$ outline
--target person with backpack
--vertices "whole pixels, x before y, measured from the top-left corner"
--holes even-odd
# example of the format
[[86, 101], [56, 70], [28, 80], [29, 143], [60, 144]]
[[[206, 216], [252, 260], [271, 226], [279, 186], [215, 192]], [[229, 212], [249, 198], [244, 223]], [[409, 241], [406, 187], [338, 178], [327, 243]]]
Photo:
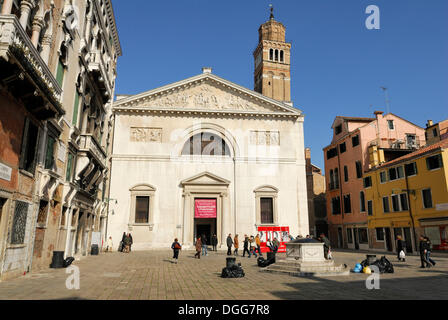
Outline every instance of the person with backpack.
[[402, 257], [405, 256], [405, 250], [404, 252], [405, 245], [404, 241], [403, 241], [401, 236], [399, 235], [397, 235], [396, 245], [397, 251], [397, 256], [399, 261], [401, 261], [405, 262], [405, 258]]
[[178, 241], [177, 237], [172, 244], [171, 249], [172, 247], [173, 253], [173, 255], [174, 263], [176, 263], [177, 265], [178, 261], [179, 252], [182, 248], [182, 247]]

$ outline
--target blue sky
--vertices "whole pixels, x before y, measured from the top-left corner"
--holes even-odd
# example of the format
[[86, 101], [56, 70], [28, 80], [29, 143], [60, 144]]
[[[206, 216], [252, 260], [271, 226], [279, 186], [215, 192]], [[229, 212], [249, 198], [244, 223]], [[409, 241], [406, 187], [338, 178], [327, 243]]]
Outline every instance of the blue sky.
[[[331, 125], [336, 115], [370, 117], [376, 109], [386, 111], [384, 94], [380, 87], [384, 86], [388, 88], [391, 112], [423, 127], [429, 118], [437, 122], [448, 118], [448, 1], [444, 0], [300, 0], [220, 0], [171, 1], [123, 0], [113, 0], [123, 53], [118, 64], [117, 94], [135, 94], [200, 74], [202, 66], [212, 66], [214, 74], [253, 90], [253, 53], [258, 41], [258, 27], [269, 18], [269, 4], [274, 4], [275, 18], [287, 27], [287, 41], [292, 43], [292, 98], [295, 106], [305, 113], [305, 144], [312, 149], [312, 162], [323, 168], [323, 148], [330, 143], [332, 134]], [[378, 5], [381, 15], [381, 30], [368, 30], [365, 26], [367, 5]]]

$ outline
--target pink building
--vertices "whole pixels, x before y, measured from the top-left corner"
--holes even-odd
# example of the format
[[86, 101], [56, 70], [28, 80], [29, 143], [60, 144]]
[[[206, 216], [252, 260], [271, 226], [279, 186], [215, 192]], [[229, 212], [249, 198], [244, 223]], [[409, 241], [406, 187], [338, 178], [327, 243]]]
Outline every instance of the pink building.
[[331, 144], [324, 148], [325, 166], [325, 173], [327, 188], [326, 198], [329, 229], [329, 237], [333, 247], [368, 250], [369, 246], [369, 239], [367, 227], [367, 216], [371, 210], [365, 200], [364, 187], [370, 182], [362, 180], [364, 172], [375, 166], [399, 157], [416, 150], [425, 145], [425, 129], [391, 113], [383, 116], [383, 112], [375, 112], [375, 118], [346, 117], [337, 116], [332, 124], [333, 136]]

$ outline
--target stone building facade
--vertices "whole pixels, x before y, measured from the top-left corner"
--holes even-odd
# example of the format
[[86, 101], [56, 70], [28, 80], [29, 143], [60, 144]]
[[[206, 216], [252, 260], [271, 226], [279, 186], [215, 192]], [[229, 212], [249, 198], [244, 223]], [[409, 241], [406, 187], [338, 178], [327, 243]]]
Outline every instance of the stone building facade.
[[[110, 1], [92, 1], [2, 0], [1, 4], [0, 25], [0, 146], [0, 274], [2, 278], [13, 277], [35, 269], [48, 268], [54, 251], [66, 251], [68, 247], [70, 221], [74, 221], [74, 227], [78, 224], [75, 198], [86, 199], [87, 207], [94, 215], [97, 226], [101, 212], [97, 209], [105, 207], [100, 189], [106, 169], [106, 155], [108, 122], [107, 115], [113, 93], [117, 58], [121, 53]], [[82, 175], [85, 163], [101, 151], [104, 156], [100, 169], [91, 168], [96, 172], [101, 169], [103, 174], [86, 178]], [[78, 126], [77, 118], [89, 119], [84, 127]], [[101, 47], [94, 43], [101, 38]], [[92, 107], [99, 111], [91, 113]]]
[[[257, 89], [253, 91], [221, 78], [213, 74], [211, 68], [203, 68], [203, 73], [193, 77], [133, 96], [125, 96], [114, 103], [114, 137], [110, 176], [111, 181], [110, 198], [117, 200], [110, 203], [110, 213], [108, 221], [108, 234], [117, 242], [121, 239], [123, 232], [131, 232], [133, 239], [133, 249], [169, 248], [174, 238], [178, 238], [187, 249], [192, 247], [196, 236], [203, 234], [207, 237], [217, 234], [219, 246], [225, 245], [227, 234], [256, 234], [259, 227], [288, 227], [292, 235], [309, 233], [303, 127], [304, 116], [301, 111], [291, 106], [288, 95], [279, 96], [271, 91], [261, 95]], [[289, 66], [282, 61], [270, 61], [269, 49], [264, 47], [266, 38], [261, 36], [259, 49], [268, 55], [256, 56], [257, 64], [276, 64], [289, 70]], [[271, 33], [276, 31], [277, 25], [272, 19], [264, 25]], [[285, 85], [285, 92], [290, 92], [289, 80]]]

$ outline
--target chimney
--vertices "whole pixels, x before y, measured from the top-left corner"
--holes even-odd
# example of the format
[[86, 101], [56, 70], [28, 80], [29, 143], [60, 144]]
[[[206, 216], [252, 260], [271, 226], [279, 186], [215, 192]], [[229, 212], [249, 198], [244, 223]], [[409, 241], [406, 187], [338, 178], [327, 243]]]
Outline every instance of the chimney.
[[434, 123], [433, 124], [433, 120], [428, 120], [427, 123], [427, 127], [431, 127]]
[[375, 115], [377, 119], [382, 118], [382, 115], [385, 113], [381, 111], [375, 111], [374, 114]]

